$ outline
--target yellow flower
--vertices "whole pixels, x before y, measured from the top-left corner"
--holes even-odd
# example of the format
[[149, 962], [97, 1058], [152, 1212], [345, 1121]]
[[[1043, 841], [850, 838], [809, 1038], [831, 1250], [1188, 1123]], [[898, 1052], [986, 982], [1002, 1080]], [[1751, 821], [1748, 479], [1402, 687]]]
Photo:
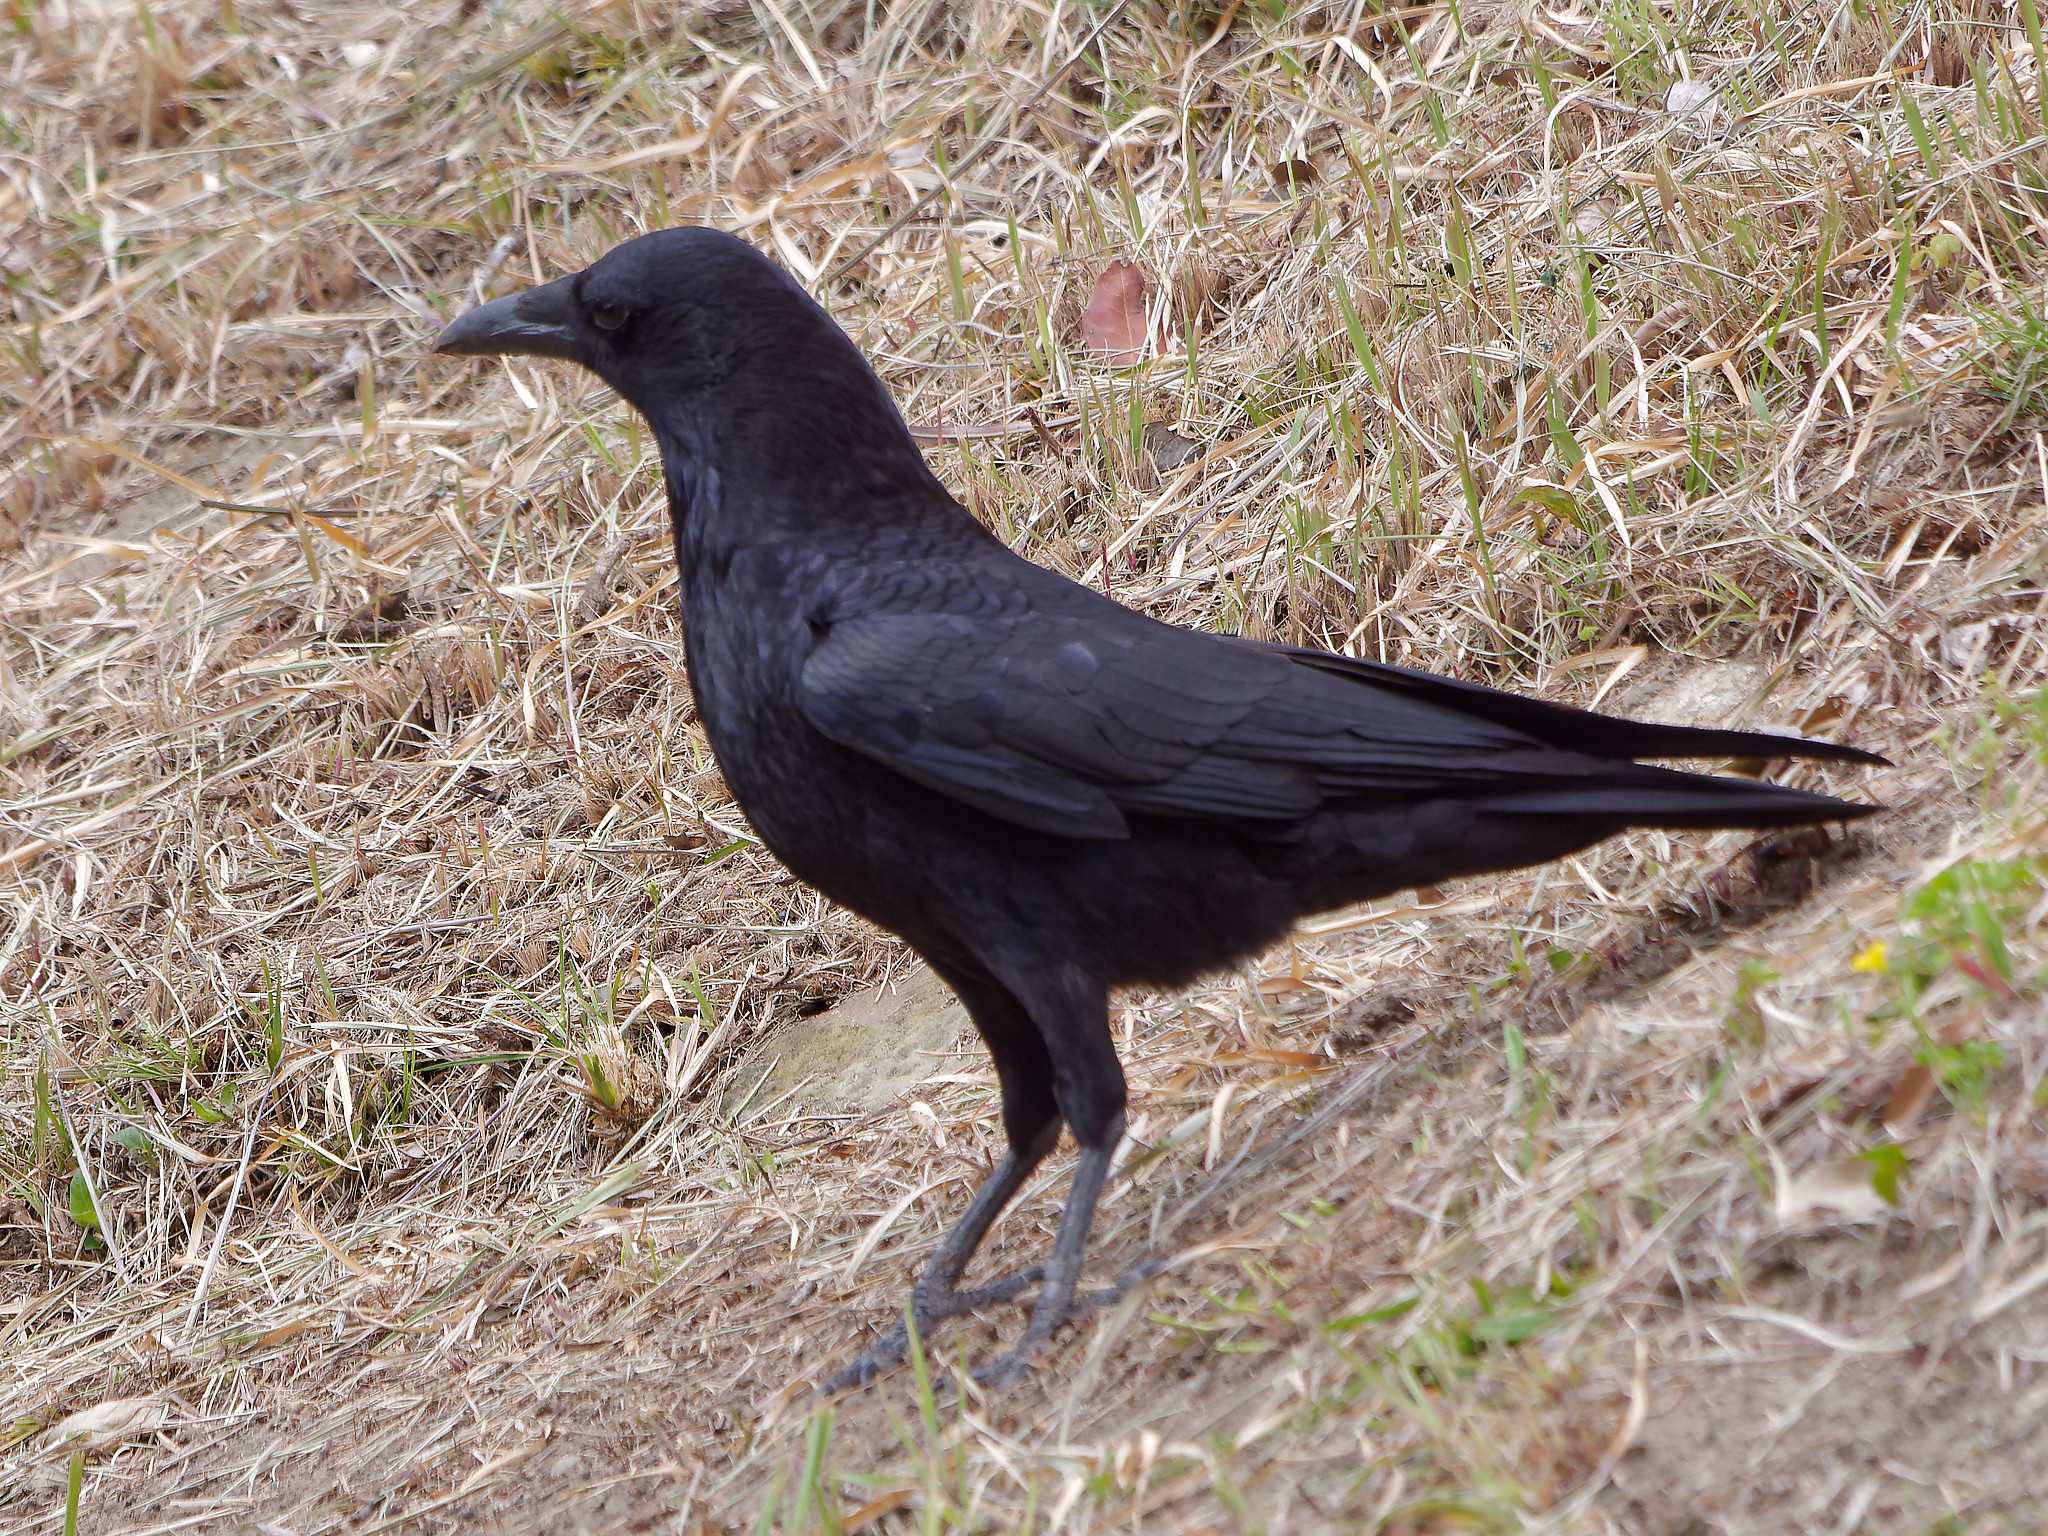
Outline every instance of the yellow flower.
[[1886, 941], [1878, 940], [1872, 942], [1852, 959], [1852, 969], [1857, 972], [1868, 973], [1885, 973], [1888, 968], [1888, 953]]

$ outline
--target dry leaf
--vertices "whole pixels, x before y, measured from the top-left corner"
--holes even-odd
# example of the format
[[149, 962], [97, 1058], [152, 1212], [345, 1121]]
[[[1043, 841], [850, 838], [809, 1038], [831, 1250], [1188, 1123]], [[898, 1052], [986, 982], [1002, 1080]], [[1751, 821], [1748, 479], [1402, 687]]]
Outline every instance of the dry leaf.
[[1714, 98], [1715, 94], [1713, 87], [1698, 81], [1682, 79], [1673, 81], [1667, 92], [1666, 110], [1676, 116], [1703, 109]]
[[914, 1489], [897, 1489], [887, 1491], [867, 1501], [846, 1518], [843, 1528], [849, 1534], [865, 1529], [901, 1508], [912, 1499]]
[[1872, 1165], [1864, 1159], [1852, 1156], [1826, 1160], [1793, 1175], [1779, 1165], [1774, 1211], [1780, 1225], [1790, 1225], [1817, 1211], [1831, 1211], [1848, 1221], [1869, 1220], [1880, 1216], [1888, 1207], [1874, 1185]]
[[1122, 260], [1111, 263], [1099, 276], [1081, 320], [1081, 332], [1084, 345], [1111, 366], [1127, 366], [1143, 360], [1146, 340], [1145, 278], [1141, 270], [1133, 264]]
[[154, 1397], [134, 1397], [108, 1400], [71, 1413], [56, 1423], [48, 1432], [50, 1440], [59, 1444], [75, 1441], [99, 1443], [151, 1432], [162, 1426], [167, 1416], [164, 1404]]
[[1319, 174], [1314, 164], [1304, 159], [1287, 159], [1270, 164], [1267, 169], [1276, 186], [1284, 193], [1305, 190], [1315, 185], [1319, 179]]
[[1582, 241], [1593, 242], [1607, 235], [1613, 226], [1613, 200], [1601, 199], [1582, 204], [1571, 217], [1570, 226], [1573, 234]]
[[1681, 79], [1673, 82], [1668, 91], [1665, 106], [1688, 136], [1702, 140], [1718, 137], [1725, 125], [1726, 113], [1713, 87], [1701, 82]]
[[1880, 1116], [1881, 1123], [1895, 1135], [1917, 1118], [1933, 1093], [1935, 1081], [1932, 1071], [1924, 1065], [1915, 1063], [1904, 1072], [1894, 1085]]

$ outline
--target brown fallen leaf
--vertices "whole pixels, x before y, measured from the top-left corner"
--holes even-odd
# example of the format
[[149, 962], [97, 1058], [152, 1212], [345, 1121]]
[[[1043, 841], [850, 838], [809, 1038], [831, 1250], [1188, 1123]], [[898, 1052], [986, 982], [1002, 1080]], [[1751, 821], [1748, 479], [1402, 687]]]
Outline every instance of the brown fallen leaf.
[[1906, 1069], [1894, 1085], [1880, 1116], [1881, 1123], [1895, 1135], [1916, 1119], [1931, 1098], [1935, 1085], [1934, 1075], [1926, 1065], [1916, 1063]]
[[1145, 301], [1146, 283], [1142, 271], [1132, 263], [1120, 260], [1111, 262], [1098, 277], [1081, 320], [1081, 333], [1084, 346], [1111, 366], [1128, 366], [1143, 360], [1147, 338]]
[[1319, 179], [1319, 173], [1313, 163], [1303, 159], [1287, 159], [1271, 163], [1268, 167], [1269, 173], [1277, 188], [1284, 192], [1305, 190], [1315, 185]]
[[1218, 1065], [1236, 1065], [1255, 1064], [1274, 1065], [1300, 1069], [1329, 1070], [1338, 1064], [1326, 1057], [1314, 1053], [1270, 1047], [1251, 1047], [1244, 1050], [1217, 1053], [1213, 1061]]
[[901, 1508], [912, 1499], [914, 1489], [896, 1489], [887, 1491], [870, 1499], [847, 1517], [842, 1528], [849, 1534], [866, 1528]]

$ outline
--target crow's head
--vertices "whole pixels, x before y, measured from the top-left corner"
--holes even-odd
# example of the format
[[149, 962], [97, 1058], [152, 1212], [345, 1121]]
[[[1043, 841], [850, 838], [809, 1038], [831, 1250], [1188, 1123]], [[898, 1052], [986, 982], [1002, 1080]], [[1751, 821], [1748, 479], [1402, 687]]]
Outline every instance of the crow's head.
[[807, 486], [815, 492], [936, 486], [886, 390], [849, 337], [791, 276], [743, 241], [710, 228], [682, 227], [651, 233], [620, 244], [583, 271], [480, 305], [450, 324], [434, 344], [437, 352], [473, 355], [523, 354], [572, 360], [598, 375], [652, 422], [673, 482], [686, 490], [718, 482], [751, 491], [774, 486]]
[[824, 346], [858, 368], [862, 363], [849, 341], [792, 279], [743, 241], [710, 228], [683, 226], [627, 240], [579, 273], [483, 304], [456, 319], [434, 343], [437, 352], [474, 355], [523, 354], [565, 359], [585, 366], [650, 414], [667, 397], [726, 384], [737, 370], [774, 366], [780, 349]]

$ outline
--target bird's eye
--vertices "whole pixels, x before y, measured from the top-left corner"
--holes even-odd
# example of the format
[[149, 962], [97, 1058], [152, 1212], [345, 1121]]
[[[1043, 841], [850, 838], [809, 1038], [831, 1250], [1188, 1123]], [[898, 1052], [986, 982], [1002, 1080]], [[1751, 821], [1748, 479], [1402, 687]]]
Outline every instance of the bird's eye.
[[589, 308], [588, 313], [591, 323], [599, 330], [608, 333], [616, 333], [625, 325], [628, 315], [625, 308], [619, 305], [599, 304]]

